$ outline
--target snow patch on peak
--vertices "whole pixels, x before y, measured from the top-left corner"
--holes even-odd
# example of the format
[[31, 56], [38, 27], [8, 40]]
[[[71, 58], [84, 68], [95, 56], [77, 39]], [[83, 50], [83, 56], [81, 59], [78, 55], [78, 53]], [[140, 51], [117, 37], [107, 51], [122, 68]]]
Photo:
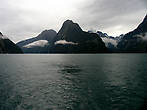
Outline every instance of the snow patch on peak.
[[36, 41], [27, 45], [23, 46], [23, 47], [27, 48], [38, 47], [43, 47], [49, 45], [48, 41], [46, 40], [38, 40], [40, 41]]
[[116, 47], [118, 43], [117, 40], [111, 39], [104, 37], [106, 38], [101, 38], [105, 44], [107, 48], [108, 46], [108, 44], [111, 43], [112, 44]]

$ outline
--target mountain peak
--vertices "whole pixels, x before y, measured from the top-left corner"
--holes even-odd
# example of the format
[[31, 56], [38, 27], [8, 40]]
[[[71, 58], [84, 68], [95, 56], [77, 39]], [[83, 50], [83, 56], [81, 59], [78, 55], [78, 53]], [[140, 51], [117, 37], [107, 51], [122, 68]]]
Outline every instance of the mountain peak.
[[66, 22], [70, 22], [73, 23], [73, 21], [68, 19], [69, 20], [64, 21]]
[[82, 30], [78, 24], [73, 22], [72, 20], [66, 20], [63, 24], [62, 28], [63, 27], [66, 28], [70, 29], [68, 28], [73, 29], [77, 29], [81, 31]]
[[48, 30], [45, 30], [40, 33], [42, 34], [51, 33], [51, 32], [55, 33], [57, 32], [52, 29]]
[[80, 26], [76, 23], [75, 23], [71, 20], [66, 20], [63, 24], [55, 39], [54, 40], [54, 44], [51, 49], [51, 53], [96, 53], [105, 52], [107, 51], [107, 47], [106, 49], [105, 45], [101, 39], [97, 34], [93, 33], [89, 33], [82, 30]]
[[53, 37], [56, 36], [57, 33], [55, 33], [57, 32], [52, 29], [49, 30], [45, 30], [41, 32], [38, 36], [39, 37], [40, 37], [45, 40], [48, 40]]
[[[73, 41], [74, 42], [76, 38], [77, 41], [78, 37], [75, 36], [77, 36], [83, 32], [80, 26], [76, 23], [75, 23], [71, 20], [66, 20], [63, 24], [60, 30], [57, 35], [58, 37], [58, 39], [64, 39], [68, 41]], [[71, 34], [72, 32], [72, 36]]]

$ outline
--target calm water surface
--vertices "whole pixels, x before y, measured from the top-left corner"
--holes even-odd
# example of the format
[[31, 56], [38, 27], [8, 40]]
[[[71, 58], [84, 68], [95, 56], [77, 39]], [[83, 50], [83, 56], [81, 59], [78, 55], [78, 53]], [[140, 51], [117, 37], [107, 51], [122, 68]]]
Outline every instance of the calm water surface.
[[0, 55], [0, 110], [140, 110], [146, 102], [147, 98], [147, 54], [100, 54], [98, 55]]

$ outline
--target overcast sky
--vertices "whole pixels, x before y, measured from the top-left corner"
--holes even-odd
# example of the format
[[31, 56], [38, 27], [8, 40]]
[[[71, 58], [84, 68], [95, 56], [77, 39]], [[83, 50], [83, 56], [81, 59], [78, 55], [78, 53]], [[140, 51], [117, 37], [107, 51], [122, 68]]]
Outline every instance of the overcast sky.
[[147, 0], [0, 0], [0, 31], [4, 34], [8, 36], [12, 41], [17, 42], [24, 39], [37, 36], [40, 32], [46, 29], [53, 29], [57, 31], [61, 28], [62, 25], [65, 20], [70, 19], [77, 23], [81, 26], [83, 30], [87, 31], [88, 30], [99, 30], [107, 33], [110, 35], [116, 36], [122, 34], [124, 34], [132, 30], [137, 27], [137, 26], [143, 19], [147, 13]]

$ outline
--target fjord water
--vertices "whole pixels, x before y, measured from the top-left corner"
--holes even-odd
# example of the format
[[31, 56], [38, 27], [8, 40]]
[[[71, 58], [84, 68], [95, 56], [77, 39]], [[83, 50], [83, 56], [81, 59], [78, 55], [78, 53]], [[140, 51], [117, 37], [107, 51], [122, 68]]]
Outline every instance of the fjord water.
[[138, 110], [146, 103], [147, 93], [147, 54], [108, 54], [80, 55], [75, 55], [0, 55], [0, 110]]

